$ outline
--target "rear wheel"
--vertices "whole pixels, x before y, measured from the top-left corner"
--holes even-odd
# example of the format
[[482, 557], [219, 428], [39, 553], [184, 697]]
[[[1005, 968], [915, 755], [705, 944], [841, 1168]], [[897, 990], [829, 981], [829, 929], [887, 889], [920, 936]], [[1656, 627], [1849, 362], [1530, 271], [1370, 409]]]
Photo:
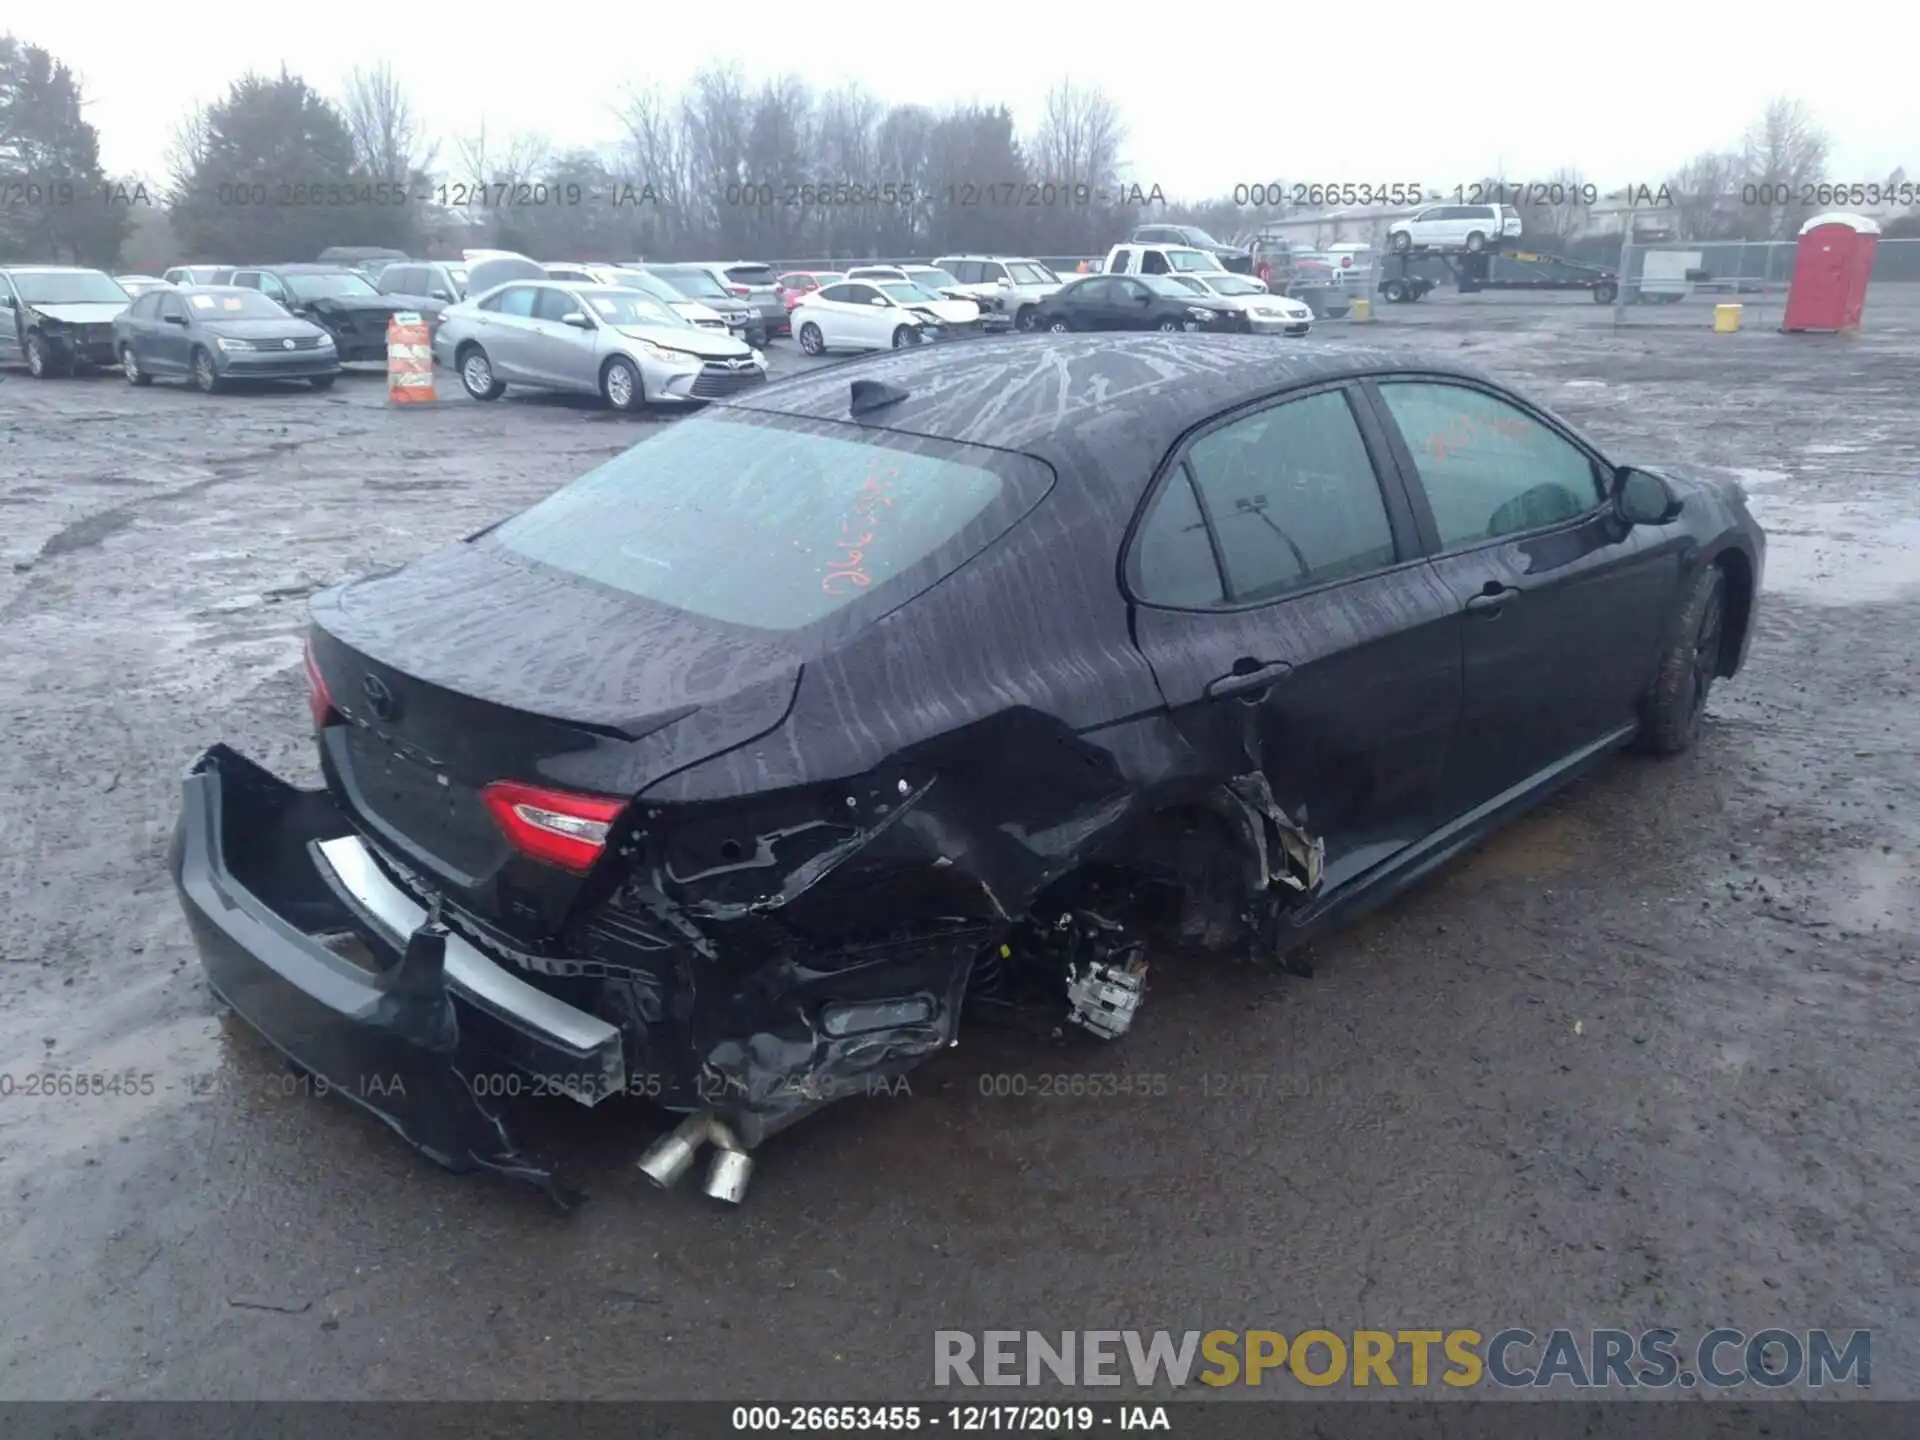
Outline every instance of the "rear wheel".
[[1610, 304], [1617, 298], [1617, 286], [1611, 282], [1603, 282], [1596, 285], [1593, 292], [1593, 297], [1596, 304]]
[[1037, 310], [1034, 306], [1022, 306], [1016, 313], [1014, 324], [1016, 330], [1030, 333], [1036, 331], [1039, 327], [1039, 316]]
[[1393, 279], [1386, 282], [1383, 287], [1383, 293], [1386, 300], [1392, 303], [1401, 303], [1407, 299], [1408, 288], [1403, 280]]
[[912, 327], [905, 325], [900, 325], [893, 331], [891, 344], [894, 349], [905, 348], [918, 342], [918, 336]]
[[1056, 317], [1046, 324], [1046, 330], [1055, 333], [1066, 333], [1071, 331], [1072, 327], [1069, 321], [1064, 317]]
[[1700, 572], [1674, 615], [1654, 682], [1644, 702], [1641, 748], [1658, 755], [1676, 755], [1690, 748], [1696, 739], [1711, 685], [1719, 668], [1724, 634], [1724, 572], [1716, 565]]
[[800, 328], [798, 339], [802, 352], [810, 356], [818, 356], [826, 352], [822, 332], [814, 322], [804, 322]]
[[601, 391], [609, 406], [616, 411], [631, 412], [642, 407], [645, 399], [642, 380], [633, 362], [617, 356], [607, 362], [601, 377]]
[[222, 381], [210, 352], [203, 348], [195, 348], [192, 358], [192, 374], [195, 385], [202, 393], [211, 394], [222, 388]]
[[1471, 233], [1466, 237], [1465, 248], [1469, 253], [1478, 253], [1484, 249], [1486, 244], [1486, 237], [1483, 233], [1476, 231]]
[[458, 358], [459, 371], [463, 387], [475, 400], [488, 401], [497, 400], [507, 387], [494, 377], [489, 358], [481, 347], [476, 344], [466, 349]]
[[1411, 249], [1411, 232], [1403, 231], [1392, 234], [1389, 241], [1389, 249], [1396, 253], [1404, 253]]
[[1181, 327], [1179, 323], [1171, 319], [1164, 319], [1157, 324], [1156, 329], [1162, 332], [1177, 332]]
[[121, 357], [123, 373], [130, 384], [141, 386], [151, 384], [152, 377], [141, 369], [131, 346], [122, 346]]

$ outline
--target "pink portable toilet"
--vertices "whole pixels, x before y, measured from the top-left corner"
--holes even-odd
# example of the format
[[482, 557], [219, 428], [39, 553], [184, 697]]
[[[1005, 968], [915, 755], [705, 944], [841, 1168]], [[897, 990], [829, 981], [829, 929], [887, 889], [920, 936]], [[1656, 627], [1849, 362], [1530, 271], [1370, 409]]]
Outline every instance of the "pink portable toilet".
[[1870, 217], [1832, 211], [1809, 219], [1800, 230], [1782, 330], [1788, 332], [1841, 332], [1857, 329], [1861, 322], [1866, 291], [1874, 261], [1880, 227]]

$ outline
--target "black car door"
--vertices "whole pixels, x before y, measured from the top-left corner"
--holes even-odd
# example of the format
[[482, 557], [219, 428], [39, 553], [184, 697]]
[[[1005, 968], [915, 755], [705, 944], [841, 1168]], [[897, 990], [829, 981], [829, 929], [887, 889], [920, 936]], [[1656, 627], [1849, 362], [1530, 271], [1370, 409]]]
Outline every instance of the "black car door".
[[1166, 315], [1166, 303], [1149, 288], [1134, 278], [1118, 278], [1113, 282], [1114, 288], [1113, 320], [1110, 328], [1121, 330], [1141, 330], [1157, 328]]
[[1425, 543], [1463, 613], [1464, 701], [1450, 782], [1449, 810], [1456, 816], [1616, 738], [1635, 723], [1636, 703], [1650, 682], [1678, 579], [1678, 558], [1652, 548], [1619, 519], [1610, 501], [1611, 467], [1563, 427], [1504, 392], [1454, 379], [1409, 376], [1379, 380], [1373, 388]]
[[1106, 277], [1097, 277], [1076, 283], [1059, 292], [1058, 298], [1070, 324], [1076, 331], [1098, 331], [1112, 328], [1109, 298], [1116, 281]]
[[1282, 808], [1325, 845], [1323, 889], [1330, 890], [1379, 864], [1437, 826], [1448, 750], [1461, 703], [1461, 621], [1457, 600], [1420, 556], [1412, 514], [1372, 410], [1344, 385], [1291, 394], [1220, 423], [1192, 440], [1164, 473], [1131, 537], [1125, 572], [1135, 612], [1135, 633], [1184, 736], [1221, 777], [1263, 772]]

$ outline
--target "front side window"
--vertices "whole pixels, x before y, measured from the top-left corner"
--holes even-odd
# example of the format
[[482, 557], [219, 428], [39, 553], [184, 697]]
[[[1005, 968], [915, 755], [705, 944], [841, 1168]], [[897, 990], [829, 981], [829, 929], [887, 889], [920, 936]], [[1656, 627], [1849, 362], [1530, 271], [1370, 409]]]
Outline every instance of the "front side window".
[[712, 414], [669, 426], [499, 527], [492, 538], [512, 554], [612, 589], [721, 622], [774, 631], [798, 631], [869, 595], [877, 602], [906, 598], [916, 580], [930, 585], [976, 554], [1037, 501], [1052, 481], [1046, 467], [1026, 457], [915, 436], [896, 436], [842, 422]]
[[1514, 406], [1485, 392], [1459, 385], [1398, 381], [1380, 384], [1380, 392], [1409, 449], [1443, 546], [1453, 548], [1574, 519], [1594, 509], [1606, 497], [1598, 473], [1588, 455], [1548, 426]]
[[1256, 602], [1393, 565], [1397, 553], [1377, 477], [1344, 393], [1329, 391], [1277, 405], [1207, 434], [1193, 445], [1187, 460], [1218, 545], [1232, 602]]
[[537, 292], [533, 318], [556, 322], [562, 321], [566, 315], [582, 310], [581, 302], [567, 291], [543, 289]]

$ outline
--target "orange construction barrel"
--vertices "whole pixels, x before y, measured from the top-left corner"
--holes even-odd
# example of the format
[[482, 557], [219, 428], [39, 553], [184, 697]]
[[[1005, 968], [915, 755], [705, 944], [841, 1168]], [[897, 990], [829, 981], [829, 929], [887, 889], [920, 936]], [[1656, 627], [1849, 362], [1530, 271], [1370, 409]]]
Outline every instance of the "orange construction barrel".
[[434, 369], [427, 322], [419, 313], [401, 311], [390, 318], [387, 335], [388, 397], [391, 404], [433, 403], [436, 399]]

